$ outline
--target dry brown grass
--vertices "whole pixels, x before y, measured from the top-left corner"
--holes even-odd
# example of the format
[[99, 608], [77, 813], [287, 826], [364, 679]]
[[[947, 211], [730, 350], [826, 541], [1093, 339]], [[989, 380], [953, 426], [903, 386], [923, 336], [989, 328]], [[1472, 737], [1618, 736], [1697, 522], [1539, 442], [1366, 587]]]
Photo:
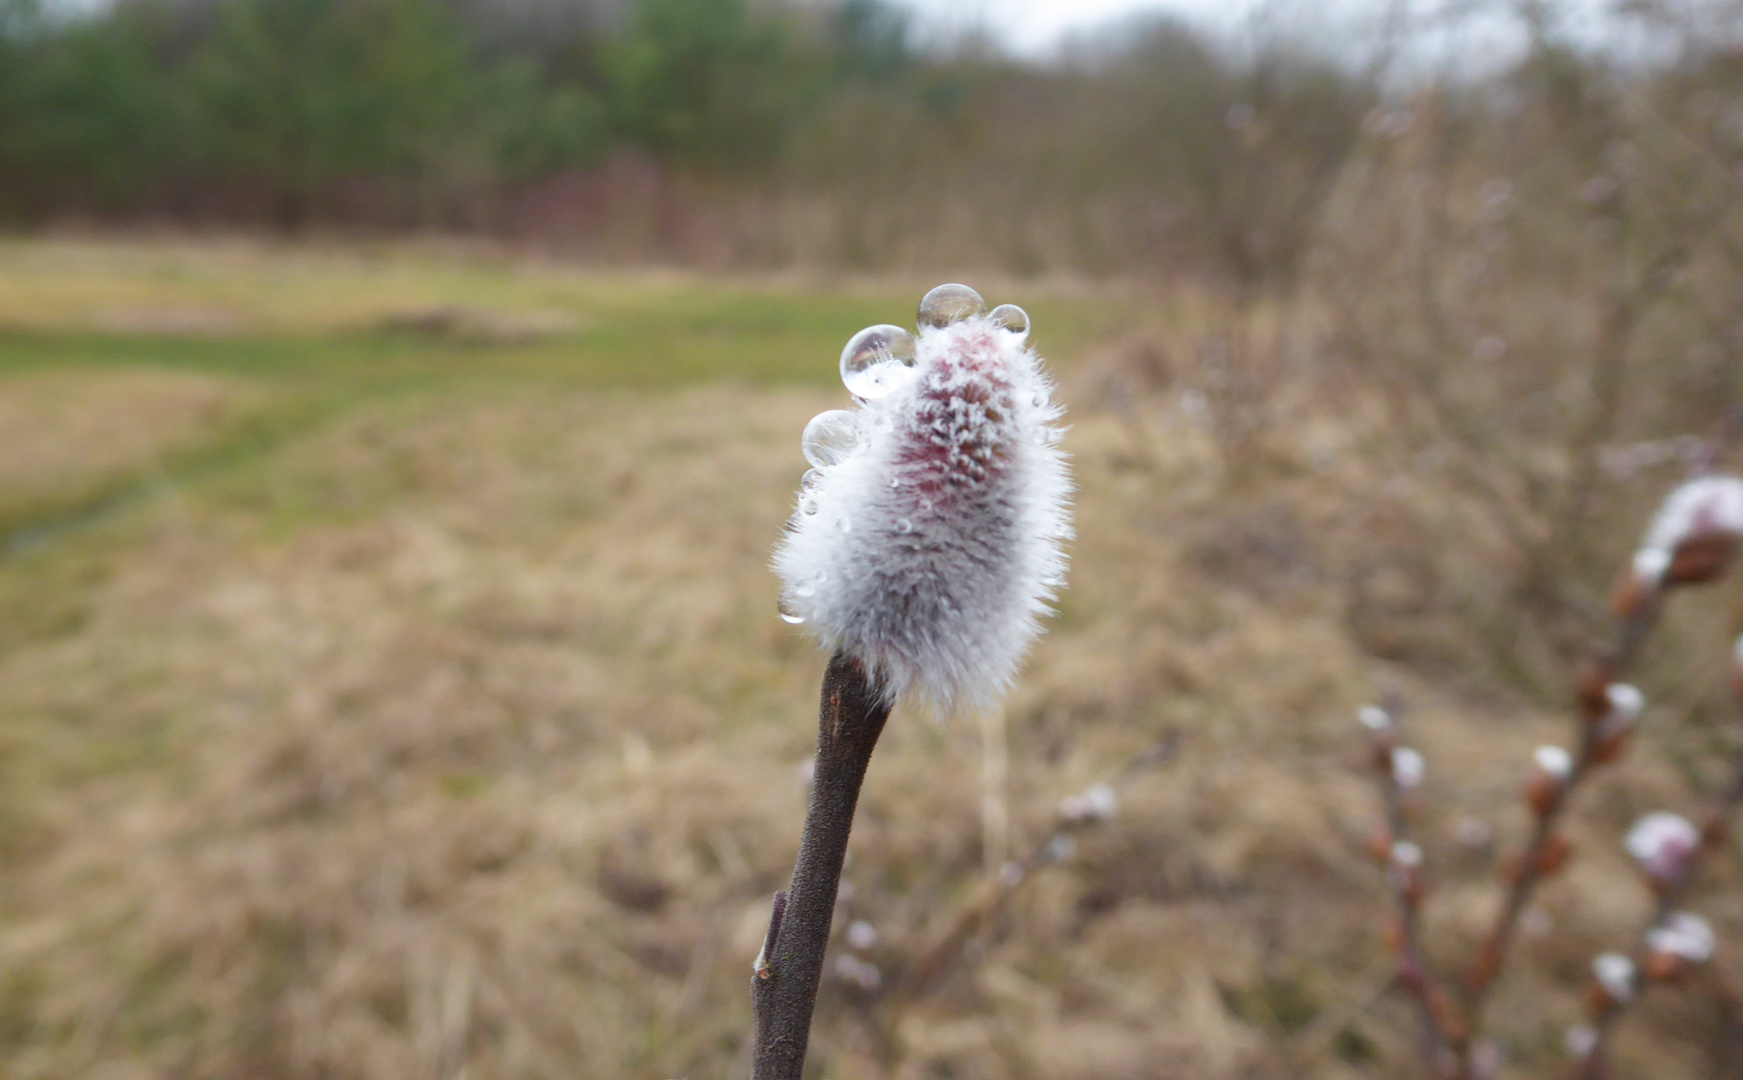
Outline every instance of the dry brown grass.
[[207, 376], [149, 370], [96, 373], [52, 370], [17, 374], [0, 382], [0, 431], [5, 432], [6, 451], [0, 458], [0, 519], [46, 503], [76, 499], [79, 495], [122, 478], [151, 473], [168, 457], [201, 444], [249, 409], [253, 395], [234, 381]]
[[[794, 852], [821, 656], [775, 617], [767, 556], [801, 469], [797, 432], [838, 393], [716, 384], [632, 394], [543, 385], [378, 398], [240, 468], [30, 557], [90, 559], [101, 571], [49, 588], [80, 591], [82, 616], [0, 654], [0, 818], [8, 829], [0, 945], [0, 1070], [18, 1078], [727, 1078], [745, 1074], [749, 964]], [[1256, 466], [1239, 469], [1183, 401], [1179, 373], [1135, 393], [1127, 352], [1110, 361], [1062, 357], [1081, 494], [1073, 586], [1008, 708], [1013, 842], [1020, 850], [1046, 836], [1058, 798], [1108, 776], [1141, 750], [1172, 737], [1173, 758], [1135, 780], [1117, 821], [1085, 836], [1075, 861], [1038, 872], [938, 983], [900, 1016], [842, 982], [826, 982], [813, 1054], [821, 1076], [1054, 1080], [1410, 1075], [1409, 1010], [1387, 995], [1383, 889], [1360, 846], [1377, 812], [1350, 717], [1385, 680], [1415, 703], [1411, 736], [1428, 752], [1433, 941], [1456, 952], [1496, 901], [1492, 856], [1453, 840], [1462, 816], [1490, 821], [1506, 841], [1526, 824], [1511, 796], [1534, 744], [1562, 738], [1565, 720], [1457, 667], [1473, 648], [1419, 552], [1459, 508], [1437, 507], [1432, 473], [1391, 488], [1361, 439], [1377, 405], [1280, 393]], [[873, 762], [850, 859], [842, 919], [867, 918], [882, 932], [874, 958], [891, 980], [982, 881], [978, 728], [898, 712]], [[1691, 803], [1661, 745], [1650, 740], [1635, 762], [1597, 782], [1574, 813], [1582, 860], [1540, 900], [1555, 933], [1530, 940], [1496, 1010], [1515, 1077], [1551, 1075], [1590, 953], [1629, 939], [1647, 907], [1616, 846], [1632, 812]], [[1710, 998], [1655, 992], [1622, 1041], [1629, 1074], [1676, 1080], [1709, 1075]], [[128, 376], [105, 375], [62, 410], [96, 431], [132, 412]], [[1699, 901], [1728, 943], [1743, 941], [1736, 868], [1722, 868]], [[54, 452], [56, 434], [0, 425], [0, 460]], [[202, 407], [163, 406], [163, 439], [200, 423]], [[1720, 969], [1735, 986], [1743, 960], [1729, 948]], [[1713, 601], [1683, 621], [1724, 620]]]

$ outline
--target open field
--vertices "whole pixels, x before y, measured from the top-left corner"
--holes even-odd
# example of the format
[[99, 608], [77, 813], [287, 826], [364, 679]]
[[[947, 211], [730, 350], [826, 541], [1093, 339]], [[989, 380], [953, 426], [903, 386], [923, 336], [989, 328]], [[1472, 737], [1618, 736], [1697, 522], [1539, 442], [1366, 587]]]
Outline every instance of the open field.
[[[804, 466], [797, 439], [808, 416], [844, 403], [834, 361], [846, 336], [869, 322], [906, 322], [925, 282], [744, 280], [585, 271], [450, 249], [45, 242], [0, 243], [0, 1077], [30, 1078], [721, 1078], [745, 1076], [749, 964], [797, 841], [821, 656], [777, 617], [768, 555]], [[1279, 404], [1262, 469], [1237, 469], [1200, 422], [1190, 383], [1128, 378], [1133, 333], [1183, 333], [1202, 301], [1118, 289], [1000, 284], [982, 292], [1025, 305], [1061, 380], [1081, 492], [1071, 588], [1007, 710], [1009, 840], [983, 836], [982, 726], [898, 712], [873, 760], [837, 922], [874, 924], [883, 991], [827, 981], [812, 1050], [817, 1076], [1058, 1080], [1413, 1076], [1411, 1012], [1391, 994], [1382, 877], [1361, 851], [1377, 810], [1351, 717], [1385, 685], [1403, 691], [1431, 768], [1423, 830], [1442, 890], [1429, 918], [1449, 954], [1467, 946], [1498, 897], [1493, 866], [1526, 827], [1513, 795], [1534, 744], [1567, 739], [1562, 715], [1467, 659], [1483, 651], [1418, 574], [1414, 551], [1435, 541], [1433, 473], [1392, 484], [1361, 438], [1375, 401], [1304, 396]], [[1581, 795], [1572, 831], [1581, 859], [1546, 891], [1496, 1010], [1508, 1076], [1555, 1076], [1590, 955], [1627, 941], [1649, 909], [1616, 840], [1640, 811], [1693, 808], [1674, 740], [1653, 739]], [[1121, 816], [1081, 838], [1074, 859], [1037, 870], [917, 994], [892, 995], [923, 949], [986, 884], [988, 847], [1022, 853], [1049, 836], [1057, 803], [1160, 745], [1147, 767], [1126, 775]], [[1617, 1076], [1736, 1077], [1722, 995], [1707, 985], [1653, 993], [1625, 1031]], [[1663, 687], [1713, 685], [1740, 605], [1734, 587], [1681, 608], [1645, 682], [1661, 729], [1694, 707]], [[1743, 987], [1743, 904], [1738, 865], [1718, 862], [1696, 904], [1720, 931], [1719, 986]], [[1492, 826], [1498, 844], [1468, 843], [1473, 820]]]

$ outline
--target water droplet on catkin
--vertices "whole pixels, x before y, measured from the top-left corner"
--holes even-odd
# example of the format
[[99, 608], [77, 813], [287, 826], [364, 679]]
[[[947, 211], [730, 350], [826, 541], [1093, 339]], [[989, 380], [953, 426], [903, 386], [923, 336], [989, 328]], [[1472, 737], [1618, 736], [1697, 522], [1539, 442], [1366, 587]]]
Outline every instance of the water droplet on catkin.
[[903, 518], [898, 520], [896, 528], [899, 533], [906, 534], [912, 532], [913, 528], [912, 522], [908, 518]]
[[843, 382], [849, 392], [864, 400], [874, 400], [885, 396], [915, 373], [917, 344], [912, 334], [902, 327], [884, 324], [868, 327], [855, 334], [845, 346], [840, 359], [840, 371]]
[[965, 285], [951, 283], [938, 286], [927, 293], [920, 302], [917, 317], [918, 324], [923, 328], [939, 328], [987, 313], [985, 301], [975, 290]]
[[1029, 315], [1020, 307], [1012, 304], [1001, 304], [990, 312], [989, 318], [1002, 329], [1016, 335], [1021, 340], [1026, 340], [1030, 331]]
[[778, 609], [779, 617], [786, 623], [790, 625], [800, 625], [805, 622], [805, 618], [794, 611], [785, 598], [783, 598]]
[[838, 464], [850, 455], [858, 442], [858, 421], [854, 414], [845, 410], [830, 410], [813, 417], [804, 430], [801, 440], [802, 451], [808, 462], [820, 469]]

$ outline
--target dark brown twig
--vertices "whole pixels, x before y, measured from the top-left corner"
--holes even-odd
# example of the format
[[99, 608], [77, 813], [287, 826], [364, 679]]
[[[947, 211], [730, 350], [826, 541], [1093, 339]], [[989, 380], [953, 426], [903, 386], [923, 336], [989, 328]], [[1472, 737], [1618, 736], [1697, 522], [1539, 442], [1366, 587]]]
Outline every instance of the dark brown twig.
[[1658, 613], [1659, 597], [1655, 591], [1620, 598], [1621, 619], [1611, 649], [1594, 664], [1581, 683], [1577, 696], [1581, 711], [1578, 741], [1567, 778], [1550, 792], [1546, 802], [1536, 810], [1533, 829], [1516, 866], [1504, 902], [1465, 979], [1464, 1036], [1453, 1045], [1464, 1071], [1468, 1072], [1472, 1033], [1481, 1028], [1484, 1008], [1503, 969], [1519, 920], [1538, 886], [1559, 867], [1557, 824], [1580, 784], [1613, 752], [1601, 723], [1611, 707], [1607, 691], [1632, 664]]
[[750, 991], [755, 1019], [753, 1046], [753, 1080], [800, 1080], [848, 840], [864, 776], [891, 707], [886, 694], [857, 661], [838, 653], [829, 662], [822, 684], [816, 764], [808, 808], [790, 890], [776, 894], [768, 931], [754, 968]]
[[[1386, 830], [1373, 853], [1387, 868], [1389, 886], [1397, 911], [1394, 944], [1399, 955], [1395, 983], [1410, 994], [1417, 1007], [1423, 1027], [1423, 1055], [1431, 1073], [1439, 1074], [1458, 1034], [1459, 1019], [1451, 1010], [1450, 1001], [1430, 970], [1422, 944], [1420, 912], [1424, 895], [1419, 850], [1409, 840], [1411, 794], [1399, 778], [1396, 764], [1398, 703], [1387, 701], [1385, 725], [1370, 731], [1375, 772], [1385, 814]], [[1400, 858], [1401, 849], [1414, 852], [1415, 861]]]

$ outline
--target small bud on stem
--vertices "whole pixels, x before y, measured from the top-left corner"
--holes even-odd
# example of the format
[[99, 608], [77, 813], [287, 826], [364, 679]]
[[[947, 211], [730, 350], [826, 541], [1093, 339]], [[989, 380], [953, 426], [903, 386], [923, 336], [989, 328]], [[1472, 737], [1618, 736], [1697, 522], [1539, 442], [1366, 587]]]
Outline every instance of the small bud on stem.
[[1534, 758], [1535, 766], [1527, 780], [1524, 791], [1525, 800], [1537, 816], [1541, 817], [1549, 813], [1559, 800], [1566, 787], [1572, 768], [1572, 758], [1565, 749], [1555, 746], [1541, 746], [1535, 751]]
[[1662, 811], [1646, 815], [1637, 822], [1625, 839], [1625, 848], [1636, 860], [1655, 890], [1662, 892], [1680, 884], [1690, 868], [1691, 857], [1701, 845], [1701, 832], [1681, 815]]

